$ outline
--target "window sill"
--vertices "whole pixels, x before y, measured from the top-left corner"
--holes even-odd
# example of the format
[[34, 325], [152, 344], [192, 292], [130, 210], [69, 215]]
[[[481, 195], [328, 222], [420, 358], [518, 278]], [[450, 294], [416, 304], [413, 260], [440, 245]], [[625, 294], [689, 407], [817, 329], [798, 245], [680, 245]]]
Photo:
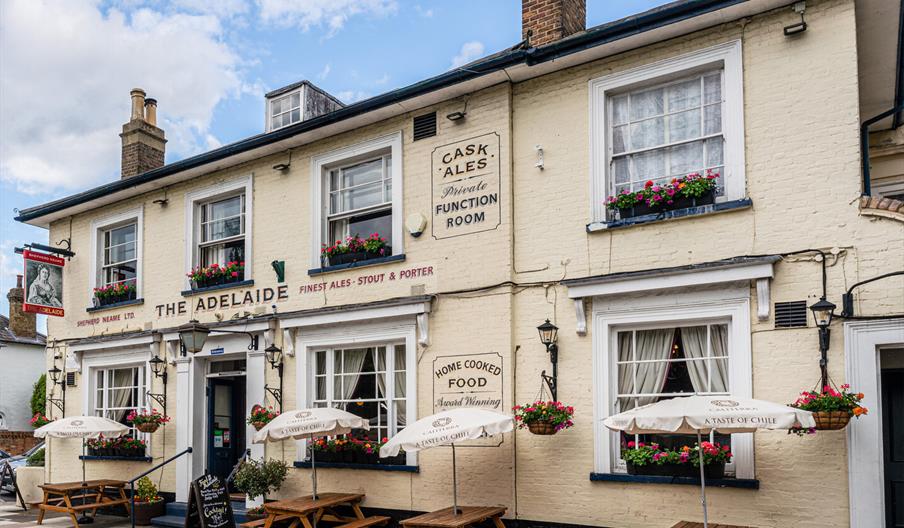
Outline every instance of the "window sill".
[[144, 304], [144, 299], [140, 298], [138, 299], [128, 300], [102, 306], [93, 306], [86, 308], [86, 312], [93, 312], [109, 310], [129, 306], [133, 306], [140, 305]]
[[212, 286], [201, 288], [181, 291], [181, 295], [185, 297], [191, 296], [197, 294], [226, 289], [236, 288], [250, 286], [254, 286], [254, 280], [246, 280]]
[[307, 272], [309, 276], [314, 276], [326, 273], [377, 265], [405, 260], [405, 254], [399, 254], [390, 256], [344, 264], [311, 269]]
[[680, 218], [702, 216], [743, 209], [752, 208], [752, 201], [748, 198], [689, 208], [663, 212], [659, 213], [609, 221], [592, 222], [586, 226], [587, 233], [629, 227], [636, 225], [652, 223]]
[[[648, 475], [630, 475], [622, 473], [590, 473], [590, 481], [617, 482], [650, 484], [659, 484], [700, 485], [700, 479], [696, 478]], [[722, 479], [707, 479], [705, 483], [707, 487], [727, 487], [759, 490], [760, 483], [758, 479], [746, 479], [724, 478]]]
[[[317, 468], [336, 468], [362, 470], [387, 471], [394, 472], [408, 472], [419, 473], [419, 466], [399, 465], [360, 464], [350, 463], [322, 462], [316, 462]], [[310, 469], [312, 467], [310, 461], [294, 461], [294, 467]]]
[[151, 462], [152, 458], [147, 456], [141, 457], [110, 456], [81, 455], [79, 457], [80, 460], [93, 461], [118, 461], [141, 462]]

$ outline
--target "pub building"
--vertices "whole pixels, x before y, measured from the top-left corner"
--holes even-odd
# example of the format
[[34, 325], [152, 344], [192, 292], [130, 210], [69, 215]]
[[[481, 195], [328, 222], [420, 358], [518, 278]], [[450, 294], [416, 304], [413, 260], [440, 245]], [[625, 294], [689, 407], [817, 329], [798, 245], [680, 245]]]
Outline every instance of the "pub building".
[[[157, 102], [138, 88], [131, 91], [131, 117], [122, 129], [122, 178], [92, 189], [20, 211], [16, 220], [48, 229], [50, 243], [75, 253], [61, 260], [62, 317], [49, 317], [46, 366], [66, 373], [48, 387], [52, 418], [96, 413], [123, 422], [132, 410], [157, 409], [172, 419], [153, 433], [133, 432], [147, 446], [136, 456], [89, 453], [88, 478], [129, 478], [190, 447], [194, 448], [154, 474], [166, 498], [184, 504], [192, 480], [206, 473], [227, 477], [241, 456], [287, 460], [290, 475], [270, 500], [311, 493], [310, 462], [305, 441], [254, 445], [248, 416], [254, 405], [286, 410], [332, 405], [369, 419], [371, 441], [390, 437], [417, 419], [448, 408], [474, 406], [506, 413], [555, 389], [556, 399], [574, 408], [573, 428], [538, 436], [523, 428], [458, 449], [459, 504], [505, 506], [507, 524], [663, 527], [702, 517], [695, 479], [628, 474], [622, 454], [629, 440], [693, 446], [692, 437], [617, 435], [601, 425], [613, 413], [683, 393], [750, 397], [788, 404], [820, 383], [822, 353], [832, 385], [850, 384], [869, 410], [842, 430], [798, 436], [775, 431], [715, 436], [734, 456], [708, 490], [710, 521], [748, 526], [872, 527], [904, 523], [894, 498], [900, 472], [883, 451], [901, 443], [892, 406], [904, 392], [904, 318], [904, 220], [904, 131], [902, 118], [900, 2], [839, 0], [680, 1], [588, 29], [583, 0], [522, 1], [522, 43], [412, 85], [347, 106], [306, 80], [266, 94], [264, 133], [185, 159], [165, 164], [165, 133], [156, 122]], [[451, 455], [446, 447], [408, 454], [390, 464], [324, 462], [319, 471], [319, 490], [365, 493], [364, 508], [399, 518], [451, 506]], [[79, 440], [50, 439], [46, 482], [80, 480]], [[716, 175], [700, 195], [656, 204], [693, 174]], [[659, 192], [664, 195], [618, 207], [606, 197]], [[370, 252], [335, 245], [357, 235], [372, 242]], [[536, 329], [548, 319], [557, 330], [542, 343]], [[822, 298], [836, 306], [833, 312], [808, 309]]]

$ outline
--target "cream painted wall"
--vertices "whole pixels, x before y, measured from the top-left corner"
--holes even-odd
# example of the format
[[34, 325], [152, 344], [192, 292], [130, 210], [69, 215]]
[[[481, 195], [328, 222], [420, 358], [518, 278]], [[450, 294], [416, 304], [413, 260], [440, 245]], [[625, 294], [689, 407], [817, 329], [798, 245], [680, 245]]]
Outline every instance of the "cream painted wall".
[[[65, 295], [69, 317], [49, 321], [50, 335], [57, 339], [177, 326], [189, 317], [157, 317], [154, 306], [183, 299], [184, 193], [240, 176], [254, 174], [254, 288], [276, 285], [269, 261], [284, 258], [290, 299], [279, 304], [279, 312], [388, 299], [423, 292], [436, 295], [430, 317], [430, 345], [418, 349], [419, 414], [431, 413], [429, 366], [436, 355], [495, 351], [504, 355], [506, 405], [534, 399], [547, 358], [534, 327], [548, 317], [560, 327], [560, 399], [576, 406], [576, 427], [553, 437], [537, 437], [524, 432], [508, 434], [499, 448], [477, 448], [460, 455], [462, 502], [506, 504], [509, 517], [601, 526], [666, 527], [681, 519], [699, 519], [698, 491], [691, 486], [591, 482], [593, 450], [591, 361], [594, 335], [577, 336], [574, 306], [557, 280], [711, 261], [734, 256], [772, 254], [808, 248], [841, 249], [828, 263], [828, 293], [833, 302], [854, 282], [899, 268], [904, 259], [904, 230], [896, 221], [858, 216], [859, 178], [857, 63], [852, 0], [808, 2], [806, 34], [790, 40], [780, 30], [794, 18], [788, 10], [776, 11], [514, 85], [499, 85], [472, 95], [466, 120], [454, 124], [441, 117], [461, 105], [457, 100], [437, 105], [439, 132], [435, 138], [411, 142], [411, 114], [297, 149], [288, 175], [270, 169], [283, 156], [272, 156], [168, 188], [169, 206], [152, 204], [163, 193], [153, 193], [100, 212], [73, 217], [70, 230], [78, 256], [67, 264]], [[588, 80], [737, 38], [743, 44], [746, 188], [753, 207], [731, 212], [587, 234], [590, 210]], [[406, 261], [309, 278], [311, 156], [400, 130], [404, 137], [404, 215], [419, 212], [430, 218], [430, 154], [436, 146], [488, 132], [501, 134], [502, 223], [497, 230], [437, 242], [427, 233], [416, 239], [405, 234]], [[847, 460], [843, 433], [828, 433], [802, 438], [780, 432], [756, 434], [755, 453], [760, 490], [711, 489], [711, 520], [764, 527], [848, 526]], [[135, 313], [134, 320], [78, 326], [89, 300], [87, 251], [92, 219], [143, 205], [145, 218], [144, 306], [96, 314]], [[778, 330], [756, 317], [756, 294], [750, 291], [753, 397], [787, 402], [818, 378], [816, 333], [812, 328]], [[450, 484], [449, 450], [438, 449], [421, 454], [419, 474], [327, 469], [320, 472], [321, 488], [365, 492], [368, 506], [426, 510], [449, 505]], [[776, 263], [772, 291], [773, 301], [815, 300], [820, 293], [819, 264], [805, 257]], [[297, 293], [299, 285], [433, 265], [435, 276], [369, 288], [340, 289], [317, 295]], [[904, 313], [904, 278], [895, 278], [858, 289], [858, 313]], [[828, 367], [835, 382], [843, 383], [843, 335], [834, 331]], [[53, 479], [73, 478], [79, 466], [68, 463], [76, 446], [59, 447]], [[147, 466], [92, 462], [89, 475], [125, 475]], [[309, 470], [293, 469], [280, 497], [308, 491]], [[293, 358], [285, 368], [285, 409], [298, 401]], [[446, 293], [510, 281], [530, 286], [457, 294]], [[295, 460], [294, 446], [267, 446], [267, 455]], [[51, 239], [70, 236], [69, 220], [52, 225]], [[535, 169], [537, 143], [545, 148], [545, 170]], [[175, 486], [172, 470], [163, 475], [164, 491]], [[173, 446], [176, 424], [167, 426], [167, 446]], [[170, 369], [170, 398], [175, 398], [174, 369]], [[68, 414], [78, 413], [79, 397], [73, 397]], [[153, 455], [164, 456], [156, 434]], [[214, 314], [202, 313], [199, 320], [213, 322]], [[227, 310], [220, 315], [227, 320], [240, 310]], [[276, 383], [275, 374], [267, 367], [268, 383]]]

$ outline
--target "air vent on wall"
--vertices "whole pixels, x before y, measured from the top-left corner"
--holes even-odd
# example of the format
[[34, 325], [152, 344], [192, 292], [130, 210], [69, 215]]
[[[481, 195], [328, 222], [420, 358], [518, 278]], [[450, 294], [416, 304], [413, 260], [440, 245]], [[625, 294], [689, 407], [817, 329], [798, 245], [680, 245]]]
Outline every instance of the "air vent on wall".
[[775, 303], [774, 320], [774, 327], [779, 328], [807, 327], [807, 323], [808, 309], [805, 301], [792, 301], [788, 302], [779, 302]]
[[437, 128], [436, 119], [436, 113], [425, 114], [420, 116], [413, 117], [413, 138], [415, 141], [426, 138], [431, 137], [436, 135]]
[[76, 373], [74, 372], [67, 372], [66, 375], [66, 386], [71, 387], [76, 387]]

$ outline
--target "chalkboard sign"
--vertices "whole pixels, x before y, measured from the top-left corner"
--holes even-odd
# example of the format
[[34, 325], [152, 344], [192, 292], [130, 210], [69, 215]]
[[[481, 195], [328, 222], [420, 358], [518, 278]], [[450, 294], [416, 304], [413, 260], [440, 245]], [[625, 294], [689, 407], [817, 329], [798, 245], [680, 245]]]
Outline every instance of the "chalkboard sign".
[[215, 475], [205, 475], [195, 480], [191, 484], [185, 521], [185, 528], [231, 528], [235, 526], [234, 518], [229, 495], [224, 481]]

